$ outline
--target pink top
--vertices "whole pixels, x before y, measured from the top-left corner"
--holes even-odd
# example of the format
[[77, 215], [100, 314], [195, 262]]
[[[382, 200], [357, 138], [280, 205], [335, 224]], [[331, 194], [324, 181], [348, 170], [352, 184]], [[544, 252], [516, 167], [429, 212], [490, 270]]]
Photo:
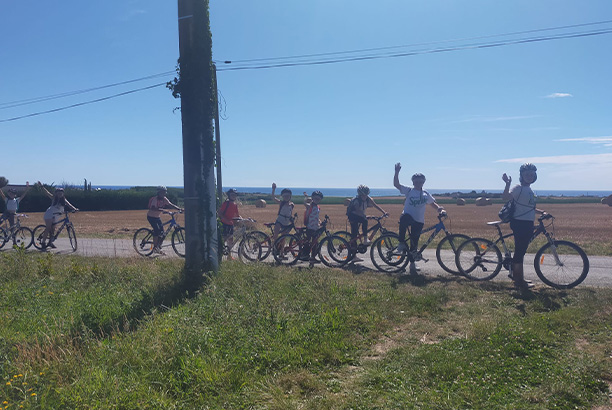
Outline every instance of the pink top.
[[148, 211], [147, 216], [158, 218], [161, 216], [161, 210], [172, 203], [165, 197], [161, 199], [155, 196], [149, 200]]

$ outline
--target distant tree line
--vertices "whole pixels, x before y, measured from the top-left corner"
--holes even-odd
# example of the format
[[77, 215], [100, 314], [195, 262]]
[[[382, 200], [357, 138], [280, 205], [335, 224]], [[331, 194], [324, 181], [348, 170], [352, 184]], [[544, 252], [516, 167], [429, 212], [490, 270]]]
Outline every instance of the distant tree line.
[[[85, 190], [81, 187], [64, 187], [66, 198], [76, 207], [83, 211], [137, 210], [143, 209], [147, 209], [149, 199], [156, 194], [156, 187], [135, 187], [128, 189], [112, 190], [108, 189], [94, 190], [89, 189]], [[34, 185], [30, 190], [26, 196], [21, 202], [19, 208], [19, 212], [44, 212], [49, 206], [51, 201], [38, 186]], [[183, 189], [173, 188], [168, 188], [167, 198], [173, 203], [178, 204], [183, 204]], [[0, 201], [0, 212], [4, 211], [5, 205], [4, 201]], [[55, 189], [53, 186], [44, 185], [52, 194]]]

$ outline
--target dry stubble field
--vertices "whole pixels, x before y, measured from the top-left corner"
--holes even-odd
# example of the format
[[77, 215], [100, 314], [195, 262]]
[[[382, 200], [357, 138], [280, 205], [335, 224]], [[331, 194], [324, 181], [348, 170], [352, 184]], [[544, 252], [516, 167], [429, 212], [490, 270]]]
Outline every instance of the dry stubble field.
[[[571, 240], [586, 248], [590, 254], [612, 255], [612, 207], [599, 204], [543, 204], [539, 207], [555, 216], [555, 236], [559, 239]], [[149, 226], [146, 217], [146, 210], [132, 211], [80, 212], [71, 216], [78, 236], [83, 237], [130, 238], [138, 228]], [[500, 205], [496, 204], [482, 207], [471, 205], [459, 206], [451, 204], [446, 206], [449, 217], [445, 224], [454, 233], [463, 233], [473, 237], [492, 238], [496, 231], [485, 222], [496, 220]], [[257, 208], [252, 205], [240, 206], [240, 212], [243, 217], [250, 217], [258, 221], [259, 228], [263, 230], [263, 223], [275, 221], [278, 206], [269, 204], [266, 208]], [[333, 230], [347, 230], [346, 207], [342, 205], [321, 205], [321, 216], [330, 215]], [[403, 208], [401, 204], [388, 204], [381, 207], [391, 214], [385, 225], [388, 229], [397, 231], [399, 217]], [[42, 213], [31, 213], [24, 225], [33, 227], [43, 222]], [[435, 211], [428, 206], [426, 217], [426, 226], [436, 222]], [[304, 208], [303, 204], [296, 204], [300, 225]], [[178, 215], [178, 222], [184, 224], [184, 216]], [[378, 211], [372, 208], [368, 214], [377, 215]]]

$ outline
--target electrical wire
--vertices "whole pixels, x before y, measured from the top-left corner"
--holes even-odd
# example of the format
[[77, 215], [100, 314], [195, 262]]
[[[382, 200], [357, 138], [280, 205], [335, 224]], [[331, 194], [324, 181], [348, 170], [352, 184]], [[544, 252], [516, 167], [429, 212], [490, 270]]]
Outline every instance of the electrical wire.
[[0, 103], [0, 110], [47, 101], [90, 92], [123, 85], [141, 81], [161, 77], [163, 77], [177, 73], [173, 70], [134, 79], [111, 84], [91, 88], [67, 92], [40, 97], [26, 99], [2, 103]]
[[[315, 60], [310, 57], [330, 56], [388, 50], [426, 45], [456, 42], [462, 40], [450, 40], [403, 46], [380, 47], [378, 48], [328, 53], [311, 54], [299, 56], [279, 57], [264, 59], [236, 60], [235, 63], [242, 62], [242, 65], [224, 68], [218, 68], [217, 71], [228, 71], [251, 70], [329, 64], [391, 58], [406, 57], [427, 54], [442, 53], [474, 49], [490, 48], [563, 39], [603, 35], [612, 33], [612, 27], [593, 31], [588, 31], [569, 33], [564, 33], [548, 36], [522, 38], [496, 42], [465, 44], [452, 47], [415, 50], [404, 52], [392, 52], [378, 53], [339, 58], [332, 58]], [[0, 103], [0, 110], [71, 96], [154, 78], [176, 74], [176, 70], [165, 72], [116, 83], [96, 87], [29, 99]], [[74, 104], [58, 108], [0, 120], [0, 123], [8, 122], [64, 110], [103, 101], [165, 85], [168, 83], [164, 82], [92, 100]], [[474, 37], [466, 40], [471, 40], [530, 33], [612, 23], [612, 20], [556, 27], [487, 36]], [[261, 61], [282, 61], [278, 63], [263, 65], [253, 65], [252, 63]], [[225, 100], [222, 95], [221, 111], [224, 112]], [[290, 61], [298, 58], [303, 60]], [[232, 63], [230, 60], [224, 63]]]
[[217, 72], [226, 71], [253, 70], [262, 69], [279, 68], [301, 66], [332, 64], [339, 63], [391, 58], [405, 57], [418, 55], [438, 53], [460, 51], [469, 49], [490, 48], [521, 44], [572, 38], [576, 38], [594, 36], [608, 34], [612, 33], [612, 28], [598, 31], [571, 33], [545, 37], [528, 38], [489, 43], [470, 44], [466, 45], [453, 47], [421, 50], [399, 53], [389, 53], [360, 56], [332, 59], [310, 60], [263, 65], [245, 65], [236, 67], [218, 68]]
[[[274, 61], [280, 60], [293, 59], [328, 56], [359, 53], [404, 48], [426, 46], [463, 41], [479, 40], [488, 38], [503, 37], [548, 31], [560, 30], [564, 29], [612, 23], [612, 20], [606, 20], [604, 21], [594, 22], [536, 29], [482, 36], [454, 39], [403, 45], [380, 47], [333, 52], [309, 54], [281, 57], [262, 58], [224, 61], [225, 63], [238, 64], [253, 62]], [[222, 62], [215, 60], [216, 64]]]
[[128, 91], [105, 97], [97, 99], [79, 103], [74, 104], [67, 106], [49, 110], [29, 114], [11, 118], [5, 119], [0, 120], [0, 123], [8, 122], [41, 115], [65, 110], [94, 103], [109, 100], [118, 97], [154, 88], [162, 86], [166, 86], [166, 82], [157, 84]]

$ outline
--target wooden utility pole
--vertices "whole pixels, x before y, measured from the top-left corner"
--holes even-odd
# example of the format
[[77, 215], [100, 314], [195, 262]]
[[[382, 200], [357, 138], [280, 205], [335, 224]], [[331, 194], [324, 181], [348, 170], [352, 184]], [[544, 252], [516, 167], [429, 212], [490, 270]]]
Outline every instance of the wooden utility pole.
[[217, 97], [213, 95], [212, 47], [209, 17], [209, 0], [178, 0], [179, 47], [180, 51], [179, 63], [180, 75], [178, 85], [181, 101], [185, 202], [186, 260], [185, 266], [187, 287], [193, 292], [200, 286], [204, 272], [218, 271], [218, 255], [215, 187], [215, 153], [213, 128], [214, 106]]

